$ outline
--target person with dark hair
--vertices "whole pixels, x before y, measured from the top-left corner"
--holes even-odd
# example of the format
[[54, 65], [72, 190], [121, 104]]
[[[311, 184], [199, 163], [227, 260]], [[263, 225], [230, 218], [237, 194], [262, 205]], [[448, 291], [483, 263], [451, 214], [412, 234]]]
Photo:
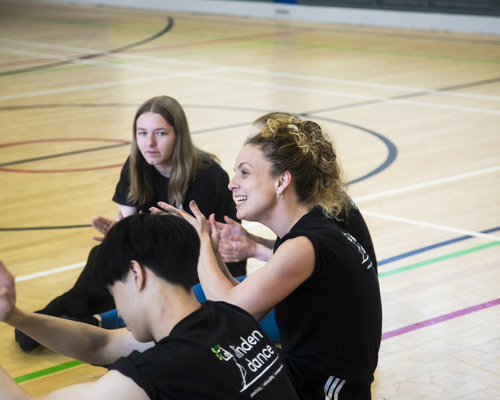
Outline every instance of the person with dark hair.
[[[219, 163], [217, 157], [195, 147], [192, 141], [186, 116], [182, 107], [173, 97], [159, 96], [148, 100], [139, 107], [134, 118], [131, 152], [122, 169], [113, 199], [119, 205], [117, 219], [141, 212], [149, 212], [149, 208], [162, 201], [190, 212], [188, 205], [191, 200], [195, 200], [203, 212], [208, 214], [215, 213], [217, 220], [222, 222], [226, 214], [236, 219], [236, 209], [232, 195], [228, 188], [229, 178]], [[38, 313], [69, 318], [96, 325], [100, 322], [93, 316], [115, 308], [112, 296], [98, 290], [92, 277], [98, 245], [91, 250], [85, 267], [74, 285], [70, 290], [54, 299]], [[14, 337], [23, 351], [31, 351], [39, 345], [36, 341], [16, 329]], [[97, 217], [92, 220], [92, 224], [103, 236], [115, 222], [102, 217]], [[235, 276], [246, 275], [246, 260], [228, 264], [229, 271]], [[99, 241], [103, 238], [94, 238]]]
[[[195, 226], [200, 236], [201, 248], [198, 270], [201, 285], [208, 299], [223, 300], [241, 307], [259, 319], [266, 315], [273, 306], [283, 351], [285, 368], [300, 398], [304, 400], [367, 400], [371, 398], [371, 386], [378, 360], [382, 326], [382, 311], [379, 284], [373, 263], [366, 251], [350, 233], [331, 220], [341, 218], [352, 204], [343, 187], [342, 170], [333, 145], [321, 127], [314, 122], [287, 115], [269, 117], [261, 126], [257, 134], [247, 139], [235, 162], [235, 174], [229, 185], [237, 202], [237, 215], [240, 219], [259, 222], [271, 229], [277, 236], [273, 254], [265, 265], [240, 282], [232, 278], [219, 253], [219, 234], [213, 214], [207, 220], [193, 201], [190, 205], [195, 217], [162, 203], [158, 204], [168, 212], [181, 215]], [[153, 209], [156, 214], [162, 211]]]
[[[109, 371], [97, 381], [68, 386], [48, 394], [45, 399], [167, 400], [186, 399], [242, 399], [273, 400], [278, 399], [299, 400], [286, 373], [277, 350], [252, 316], [236, 306], [222, 302], [198, 303], [191, 288], [197, 280], [197, 266], [200, 249], [200, 242], [197, 232], [189, 223], [175, 216], [157, 216], [149, 214], [138, 214], [122, 220], [109, 230], [96, 255], [97, 281], [113, 295], [119, 312], [127, 324], [127, 329], [109, 330], [68, 320], [22, 311], [15, 306], [14, 278], [0, 261], [0, 320], [25, 332], [47, 347], [73, 358], [96, 365], [106, 365]], [[0, 399], [30, 400], [31, 396], [22, 389], [0, 367]]]

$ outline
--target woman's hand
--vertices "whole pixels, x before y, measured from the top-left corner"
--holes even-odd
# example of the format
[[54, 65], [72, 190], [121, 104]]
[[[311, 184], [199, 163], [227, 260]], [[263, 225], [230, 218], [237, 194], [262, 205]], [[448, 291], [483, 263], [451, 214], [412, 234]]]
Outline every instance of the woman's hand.
[[255, 247], [258, 244], [248, 236], [236, 236], [232, 235], [224, 237], [221, 232], [221, 235], [219, 245], [219, 252], [224, 262], [236, 262], [250, 258], [254, 256], [256, 252]]
[[[109, 230], [114, 224], [122, 219], [123, 219], [123, 215], [120, 209], [117, 212], [117, 217], [116, 221], [113, 221], [100, 216], [95, 217], [91, 221], [91, 225], [98, 231], [103, 235], [105, 236]], [[93, 236], [92, 239], [98, 241], [102, 242], [104, 238], [105, 237], [101, 237]]]
[[149, 210], [154, 214], [171, 214], [183, 218], [191, 224], [195, 228], [199, 235], [201, 240], [205, 238], [210, 239], [213, 251], [216, 252], [218, 248], [219, 234], [213, 213], [208, 221], [199, 209], [195, 201], [193, 199], [189, 205], [194, 217], [185, 211], [176, 208], [164, 202], [159, 202], [158, 205], [160, 209], [153, 207]]
[[0, 263], [0, 321], [6, 322], [10, 314], [15, 307], [16, 298], [15, 285], [15, 281], [14, 276], [9, 272], [1, 260]]
[[241, 224], [226, 216], [224, 216], [225, 223], [217, 222], [217, 226], [220, 233], [221, 241], [227, 240], [231, 240], [228, 238], [232, 235], [233, 236], [248, 236], [248, 232], [246, 230]]

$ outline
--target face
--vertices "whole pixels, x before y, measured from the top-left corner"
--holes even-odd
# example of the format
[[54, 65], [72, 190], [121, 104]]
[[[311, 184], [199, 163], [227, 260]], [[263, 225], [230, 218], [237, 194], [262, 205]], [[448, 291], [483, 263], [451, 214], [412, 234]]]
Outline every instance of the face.
[[235, 162], [235, 174], [229, 184], [229, 189], [233, 191], [235, 199], [237, 203], [237, 218], [246, 220], [263, 222], [267, 219], [271, 214], [276, 204], [276, 199], [278, 182], [278, 178], [270, 176], [270, 163], [265, 159], [263, 154], [256, 145], [245, 145], [238, 155]]
[[144, 329], [145, 325], [141, 318], [143, 314], [137, 307], [138, 303], [137, 299], [137, 295], [134, 283], [133, 275], [129, 273], [125, 281], [116, 281], [113, 285], [109, 287], [109, 291], [114, 298], [118, 314], [119, 317], [123, 319], [127, 328], [138, 342], [148, 342], [152, 340], [151, 336]]
[[175, 138], [174, 128], [159, 114], [150, 112], [146, 112], [139, 116], [136, 122], [136, 138], [138, 147], [142, 155], [148, 164], [153, 165], [159, 172], [168, 177], [172, 168], [172, 155], [174, 150]]

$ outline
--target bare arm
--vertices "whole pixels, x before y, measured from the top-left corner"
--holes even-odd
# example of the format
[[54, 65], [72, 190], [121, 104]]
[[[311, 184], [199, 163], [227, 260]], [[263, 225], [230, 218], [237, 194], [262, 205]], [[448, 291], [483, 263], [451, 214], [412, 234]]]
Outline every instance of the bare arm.
[[125, 329], [116, 330], [112, 331], [77, 322], [44, 315], [25, 312], [15, 307], [15, 299], [14, 278], [0, 260], [0, 320], [22, 331], [45, 346], [57, 352], [84, 362], [101, 365], [110, 364], [120, 357], [128, 355], [131, 351], [136, 350], [142, 351], [152, 346], [154, 343], [140, 343], [135, 340], [130, 332]]
[[[116, 371], [110, 371], [98, 380], [94, 382], [83, 383], [70, 386], [57, 390], [41, 398], [45, 400], [86, 400], [90, 399], [97, 400], [148, 400], [149, 398], [144, 390], [137, 385], [133, 380]], [[35, 398], [31, 396], [9, 377], [7, 373], [0, 366], [0, 400], [31, 400]]]
[[210, 231], [206, 220], [194, 204], [190, 204], [196, 219], [186, 213], [180, 214], [196, 228], [200, 236], [201, 246], [198, 270], [201, 285], [207, 298], [213, 300], [221, 300], [237, 305], [255, 316], [268, 312], [276, 304], [282, 300], [292, 292], [311, 275], [314, 269], [315, 255], [312, 243], [305, 237], [299, 237], [285, 241], [270, 259], [267, 264], [248, 276], [243, 282], [235, 286], [227, 277], [220, 267], [214, 252]]

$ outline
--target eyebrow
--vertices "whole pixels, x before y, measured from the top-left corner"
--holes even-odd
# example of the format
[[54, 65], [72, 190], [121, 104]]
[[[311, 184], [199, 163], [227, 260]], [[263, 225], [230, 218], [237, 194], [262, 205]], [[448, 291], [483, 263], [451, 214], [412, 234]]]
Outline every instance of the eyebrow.
[[244, 161], [245, 162], [240, 163], [234, 171], [235, 171], [240, 168], [241, 168], [241, 166], [245, 165], [245, 164], [251, 167], [251, 166], [248, 162]]

